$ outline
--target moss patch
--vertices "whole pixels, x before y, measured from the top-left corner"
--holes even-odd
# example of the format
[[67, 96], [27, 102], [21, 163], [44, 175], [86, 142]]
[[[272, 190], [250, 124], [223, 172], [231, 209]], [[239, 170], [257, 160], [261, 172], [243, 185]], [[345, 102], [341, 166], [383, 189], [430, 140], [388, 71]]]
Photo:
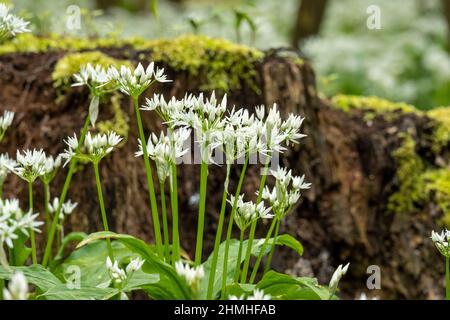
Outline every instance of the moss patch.
[[200, 80], [200, 90], [209, 90], [216, 89], [227, 91], [241, 88], [241, 84], [245, 83], [257, 92], [260, 92], [256, 80], [255, 64], [264, 57], [264, 53], [256, 49], [236, 44], [226, 40], [199, 36], [189, 35], [171, 39], [146, 40], [141, 38], [119, 39], [112, 38], [102, 39], [85, 39], [53, 36], [41, 38], [28, 34], [22, 34], [6, 44], [0, 46], [0, 54], [19, 52], [45, 52], [51, 50], [62, 50], [73, 51], [93, 50], [101, 48], [107, 48], [130, 47], [138, 51], [149, 51], [148, 57], [143, 54], [142, 59], [146, 59], [164, 63], [177, 71], [186, 71], [192, 79]]
[[109, 120], [101, 121], [97, 123], [97, 127], [100, 132], [105, 133], [111, 130], [115, 132], [125, 138], [127, 139], [130, 126], [129, 125], [129, 117], [127, 113], [121, 108], [121, 101], [122, 95], [116, 93], [111, 96], [111, 102], [110, 106], [113, 113], [113, 119]]
[[441, 220], [442, 224], [449, 228], [450, 226], [450, 168], [445, 168], [443, 169], [429, 170], [423, 174], [423, 179], [425, 187], [425, 192], [429, 198], [433, 198], [439, 209], [443, 212], [443, 216]]
[[427, 116], [434, 120], [437, 124], [434, 129], [433, 142], [433, 150], [437, 153], [441, 153], [442, 149], [447, 146], [450, 142], [450, 107], [440, 107], [427, 112]]

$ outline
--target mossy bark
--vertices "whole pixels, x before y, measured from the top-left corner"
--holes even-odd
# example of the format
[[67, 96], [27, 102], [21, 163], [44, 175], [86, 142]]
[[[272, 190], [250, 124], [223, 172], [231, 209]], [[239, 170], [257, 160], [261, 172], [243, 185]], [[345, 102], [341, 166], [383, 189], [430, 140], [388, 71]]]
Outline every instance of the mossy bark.
[[[300, 239], [305, 247], [304, 257], [300, 258], [289, 250], [277, 249], [272, 260], [272, 267], [301, 275], [315, 275], [323, 284], [328, 282], [335, 267], [339, 264], [348, 261], [352, 262], [349, 272], [342, 282], [342, 294], [347, 297], [354, 297], [366, 291], [367, 266], [377, 264], [381, 269], [381, 290], [369, 293], [384, 298], [432, 298], [442, 295], [442, 278], [439, 257], [428, 238], [439, 217], [439, 210], [432, 201], [412, 212], [400, 214], [388, 213], [388, 198], [400, 189], [396, 172], [398, 164], [393, 154], [404, 142], [399, 132], [409, 132], [416, 143], [416, 151], [426, 162], [435, 163], [443, 157], [432, 150], [430, 121], [424, 116], [411, 113], [403, 113], [391, 118], [376, 115], [367, 119], [364, 110], [343, 111], [333, 107], [330, 102], [320, 99], [316, 90], [314, 73], [309, 62], [300, 63], [283, 52], [273, 51], [254, 63], [254, 74], [252, 86], [244, 78], [238, 86], [228, 92], [229, 105], [248, 106], [277, 103], [284, 114], [292, 112], [306, 116], [304, 130], [308, 137], [280, 158], [280, 164], [292, 168], [295, 174], [305, 173], [307, 181], [312, 182], [312, 189], [305, 193], [303, 201], [281, 226], [281, 233], [288, 232]], [[55, 66], [66, 52], [8, 54], [0, 56], [0, 108], [16, 111], [15, 122], [0, 150], [14, 156], [16, 149], [42, 147], [47, 153], [56, 154], [64, 149], [63, 139], [80, 130], [88, 109], [88, 92], [82, 88], [72, 88], [63, 92], [54, 88], [52, 76]], [[152, 242], [152, 229], [146, 193], [145, 171], [140, 159], [133, 156], [137, 148], [137, 132], [133, 117], [128, 115], [129, 126], [128, 141], [123, 147], [102, 162], [100, 173], [104, 186], [105, 205], [111, 230], [122, 233], [128, 233]], [[75, 231], [95, 232], [101, 229], [92, 167], [80, 165], [69, 192], [69, 199], [80, 203], [74, 213], [67, 218], [66, 232]], [[198, 207], [192, 196], [199, 192], [199, 165], [183, 165], [178, 168], [181, 241], [183, 247], [193, 258]], [[218, 219], [225, 168], [211, 166], [207, 194], [204, 255], [211, 252]], [[176, 71], [165, 64], [169, 78], [174, 82], [156, 86], [152, 90], [170, 96], [182, 97], [186, 92], [199, 93], [202, 82], [201, 74], [193, 77], [188, 71]], [[113, 58], [134, 61], [152, 58], [151, 52], [126, 48], [99, 49]], [[9, 197], [19, 197], [26, 203], [26, 186], [15, 177], [9, 175], [4, 194]], [[251, 164], [243, 188], [250, 199], [259, 185], [259, 168]], [[159, 130], [162, 126], [153, 113], [145, 112], [143, 116], [146, 133]], [[116, 113], [108, 101], [102, 101], [99, 122], [114, 119]], [[37, 183], [35, 189], [36, 209], [43, 211], [43, 188]], [[60, 172], [51, 188], [52, 196], [58, 196], [65, 174]], [[133, 104], [126, 96], [119, 100], [123, 110], [131, 116]], [[232, 167], [230, 190], [234, 190], [239, 176], [240, 167]], [[256, 235], [262, 237], [267, 226], [261, 226]]]

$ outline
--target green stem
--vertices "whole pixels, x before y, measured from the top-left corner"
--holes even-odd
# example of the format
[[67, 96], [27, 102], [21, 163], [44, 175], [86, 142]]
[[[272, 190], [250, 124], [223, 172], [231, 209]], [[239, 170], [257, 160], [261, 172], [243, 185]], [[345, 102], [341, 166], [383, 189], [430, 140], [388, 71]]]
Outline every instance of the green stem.
[[[98, 194], [98, 198], [101, 211], [102, 220], [104, 229], [104, 231], [109, 231], [109, 230], [106, 213], [103, 196], [101, 183], [100, 179], [98, 162], [94, 162], [93, 164], [97, 189]], [[114, 261], [113, 252], [111, 244], [110, 238], [107, 238], [107, 245], [109, 258], [113, 261]]]
[[[32, 253], [32, 262], [34, 265], [37, 264], [36, 242], [35, 239], [35, 233], [33, 228], [30, 228], [31, 247]], [[30, 212], [33, 213], [33, 191], [32, 182], [29, 182], [28, 184], [29, 196], [29, 204]]]
[[45, 221], [47, 237], [47, 242], [48, 240], [48, 236], [50, 228], [50, 221], [49, 210], [50, 192], [50, 188], [48, 183], [44, 182], [44, 205]]
[[240, 236], [238, 253], [235, 272], [234, 281], [236, 283], [238, 282], [240, 273], [240, 269], [242, 254], [243, 245], [245, 229], [240, 231]]
[[134, 105], [139, 134], [142, 146], [143, 151], [144, 165], [145, 165], [148, 188], [150, 203], [152, 219], [154, 229], [154, 233], [156, 245], [157, 250], [160, 257], [163, 257], [163, 251], [161, 233], [161, 228], [160, 223], [155, 192], [153, 182], [152, 171], [151, 167], [148, 153], [146, 140], [145, 136], [141, 117], [139, 107], [138, 97], [133, 97]]
[[[59, 216], [62, 206], [65, 201], [70, 185], [72, 177], [75, 171], [77, 163], [77, 160], [74, 156], [71, 161], [69, 169], [61, 194], [59, 198], [59, 204], [57, 209], [54, 215], [47, 242], [44, 254], [44, 256], [42, 264], [45, 268], [48, 264], [52, 250], [52, 247], [57, 225], [58, 225]], [[79, 147], [83, 144], [88, 128], [90, 122], [90, 118], [89, 113], [85, 120], [85, 122], [81, 133], [78, 147], [76, 151], [77, 152], [79, 151]]]
[[202, 159], [201, 167], [200, 184], [200, 197], [198, 219], [198, 223], [196, 244], [195, 261], [195, 265], [197, 266], [201, 264], [202, 254], [203, 239], [204, 225], [205, 212], [206, 198], [207, 178], [208, 174], [208, 164]]
[[[241, 283], [245, 283], [246, 280], [249, 267], [252, 247], [255, 234], [257, 221], [259, 219], [255, 219], [252, 223], [251, 225], [245, 259], [243, 269], [241, 276]], [[266, 158], [266, 161], [263, 172], [263, 175], [261, 179], [256, 203], [257, 205], [260, 203], [262, 196], [263, 191], [265, 184], [269, 166], [270, 162], [270, 157], [269, 154]]]
[[269, 271], [271, 263], [275, 249], [275, 240], [276, 240], [278, 236], [281, 223], [281, 222], [280, 218], [277, 222], [276, 228], [275, 229], [274, 240], [271, 245], [271, 249], [267, 259], [264, 271], [264, 274]]
[[251, 284], [253, 283], [257, 273], [260, 264], [270, 238], [275, 227], [278, 223], [279, 218], [274, 217], [271, 223], [270, 227], [263, 244], [259, 253], [251, 274], [249, 283]]
[[4, 182], [0, 183], [0, 199], [3, 199], [3, 186]]
[[177, 177], [177, 172], [176, 165], [174, 162], [171, 167], [171, 173], [170, 180], [171, 178], [170, 193], [170, 197], [172, 213], [172, 240], [173, 262], [172, 260], [173, 266], [180, 258], [180, 252], [179, 229], [178, 205]]
[[165, 190], [164, 182], [160, 182], [161, 203], [162, 214], [163, 226], [164, 249], [164, 255], [167, 263], [170, 259], [169, 248], [169, 235], [167, 217], [166, 203]]
[[237, 201], [240, 194], [244, 179], [249, 159], [249, 155], [247, 152], [237, 187], [235, 194], [231, 213], [228, 224], [226, 242], [225, 242], [223, 270], [222, 284], [221, 288], [222, 298], [224, 298], [225, 294], [227, 278], [228, 259], [230, 242], [234, 220], [234, 218], [237, 206]]
[[446, 257], [446, 300], [450, 300], [450, 264], [449, 262], [450, 258], [448, 257]]
[[[219, 250], [221, 240], [225, 214], [228, 192], [227, 192], [229, 176], [230, 169], [228, 165], [226, 180], [222, 198], [221, 208], [219, 216], [218, 228], [217, 229], [214, 246], [213, 256], [211, 264], [211, 269], [210, 273], [207, 294], [207, 298], [208, 300], [212, 298], [213, 291], [217, 265], [218, 260]], [[224, 276], [226, 275], [221, 275]]]

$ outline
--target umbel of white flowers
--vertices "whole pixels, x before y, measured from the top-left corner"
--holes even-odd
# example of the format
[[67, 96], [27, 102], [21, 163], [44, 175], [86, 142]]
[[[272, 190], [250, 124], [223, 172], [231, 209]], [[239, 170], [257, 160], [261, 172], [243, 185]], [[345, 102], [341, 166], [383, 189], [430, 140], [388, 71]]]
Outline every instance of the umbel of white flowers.
[[28, 294], [28, 283], [26, 278], [22, 272], [17, 272], [12, 275], [12, 276], [8, 284], [8, 288], [4, 288], [3, 291], [3, 296], [5, 300], [27, 300]]
[[49, 184], [54, 178], [55, 177], [58, 170], [61, 167], [62, 163], [62, 157], [63, 156], [59, 155], [55, 158], [51, 156], [46, 157], [44, 167], [45, 173], [39, 177], [44, 183]]
[[[106, 266], [108, 270], [111, 281], [114, 287], [121, 289], [125, 286], [132, 276], [136, 271], [140, 270], [144, 262], [144, 261], [138, 258], [132, 259], [125, 269], [120, 268], [117, 261], [112, 262], [108, 256], [106, 262]], [[122, 297], [125, 298], [126, 296]]]
[[30, 32], [30, 31], [27, 27], [29, 23], [21, 18], [10, 13], [10, 8], [6, 5], [4, 3], [0, 3], [0, 43], [21, 33]]
[[0, 154], [0, 187], [3, 185], [6, 178], [11, 169], [8, 168], [13, 168], [15, 164], [15, 161], [8, 156], [8, 154]]
[[0, 246], [6, 245], [11, 248], [13, 248], [13, 240], [17, 239], [21, 233], [28, 237], [29, 235], [29, 230], [32, 229], [37, 232], [40, 232], [39, 227], [44, 223], [37, 220], [39, 213], [34, 214], [30, 211], [25, 214], [19, 206], [19, 202], [17, 199], [5, 200], [0, 199]]
[[431, 236], [431, 238], [436, 247], [443, 256], [447, 258], [450, 258], [450, 230], [445, 229], [440, 233], [438, 233], [434, 231], [432, 231]]
[[0, 117], [0, 142], [1, 142], [7, 130], [11, 125], [13, 121], [14, 117], [14, 113], [10, 111], [4, 111], [3, 115], [1, 116]]
[[[171, 165], [176, 163], [176, 159], [181, 157], [186, 154], [189, 150], [188, 148], [183, 148], [185, 141], [190, 138], [191, 130], [184, 128], [179, 128], [170, 135], [165, 135], [161, 132], [159, 138], [153, 133], [149, 138], [147, 144], [147, 151], [150, 158], [155, 161], [159, 181], [164, 182], [171, 172]], [[136, 157], [143, 155], [142, 143], [138, 138], [139, 147], [139, 151], [135, 153]]]
[[[257, 205], [251, 201], [245, 202], [243, 200], [244, 195], [240, 195], [237, 200], [236, 207], [236, 213], [234, 218], [237, 225], [241, 231], [245, 230], [250, 226], [252, 222], [260, 218], [265, 219], [270, 219], [275, 216], [269, 213], [272, 207], [266, 208], [264, 206], [264, 202], [262, 201]], [[233, 195], [230, 195], [230, 200], [227, 201], [232, 205], [234, 204], [235, 198]]]
[[113, 131], [110, 131], [106, 134], [102, 134], [100, 133], [92, 136], [90, 132], [87, 133], [84, 141], [83, 145], [79, 148], [79, 142], [76, 133], [73, 137], [69, 137], [65, 142], [68, 147], [61, 155], [62, 157], [66, 159], [64, 166], [68, 164], [74, 157], [80, 160], [86, 160], [93, 163], [97, 163], [107, 155], [112, 152], [114, 148], [121, 142], [123, 138], [118, 135]]
[[267, 294], [265, 294], [263, 290], [257, 289], [255, 289], [252, 295], [247, 297], [247, 299], [246, 299], [244, 295], [238, 296], [240, 297], [233, 295], [229, 296], [229, 300], [267, 300], [271, 300], [271, 295]]
[[[76, 202], [72, 203], [70, 199], [68, 200], [62, 204], [59, 216], [60, 221], [62, 221], [66, 218], [64, 217], [67, 216], [71, 214], [77, 206], [79, 204]], [[57, 210], [59, 206], [59, 198], [57, 197], [56, 196], [52, 202], [48, 204], [48, 209], [50, 213], [55, 213]]]
[[347, 263], [344, 267], [342, 264], [338, 266], [338, 267], [333, 274], [329, 284], [330, 294], [331, 295], [333, 295], [337, 290], [340, 279], [345, 275], [348, 270], [349, 266], [350, 263]]
[[24, 180], [30, 183], [34, 182], [38, 177], [44, 175], [46, 172], [46, 157], [45, 152], [41, 149], [34, 149], [32, 150], [25, 150], [21, 153], [18, 149], [16, 157], [16, 161], [13, 166], [8, 166], [9, 169], [15, 174]]
[[175, 267], [177, 274], [184, 278], [189, 286], [191, 287], [195, 294], [199, 288], [200, 283], [203, 278], [205, 275], [203, 267], [204, 266], [190, 267], [189, 264], [185, 264], [181, 261], [178, 261], [175, 263]]

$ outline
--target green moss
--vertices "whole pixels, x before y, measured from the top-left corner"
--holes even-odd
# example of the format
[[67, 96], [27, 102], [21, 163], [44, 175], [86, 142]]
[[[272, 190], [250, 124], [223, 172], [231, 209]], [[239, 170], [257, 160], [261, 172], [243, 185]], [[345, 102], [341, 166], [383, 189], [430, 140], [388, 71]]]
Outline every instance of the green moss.
[[419, 112], [414, 106], [401, 102], [394, 102], [380, 98], [372, 96], [364, 96], [342, 95], [335, 95], [332, 99], [333, 106], [342, 110], [348, 112], [355, 110], [361, 110], [370, 111], [378, 114], [395, 113], [413, 112], [415, 113]]
[[145, 40], [140, 38], [120, 39], [113, 38], [103, 39], [83, 39], [66, 37], [62, 38], [54, 35], [46, 38], [41, 38], [28, 34], [23, 34], [0, 47], [0, 54], [19, 52], [45, 52], [51, 50], [62, 50], [75, 51], [92, 50], [100, 48], [130, 47], [136, 50], [149, 51], [149, 56], [142, 55], [142, 58], [164, 63], [178, 71], [186, 71], [192, 79], [200, 80], [200, 90], [209, 90], [216, 89], [227, 91], [241, 88], [242, 81], [259, 93], [259, 89], [256, 80], [255, 63], [261, 60], [264, 55], [261, 51], [246, 46], [235, 44], [226, 40], [190, 35], [172, 39]]
[[433, 151], [437, 153], [441, 153], [442, 149], [450, 143], [450, 107], [440, 107], [427, 112], [427, 116], [434, 120], [437, 123], [434, 129], [433, 140]]
[[97, 123], [97, 127], [100, 132], [105, 133], [111, 130], [122, 136], [126, 138], [128, 136], [129, 128], [129, 117], [127, 113], [121, 109], [121, 101], [122, 95], [117, 93], [112, 95], [110, 107], [114, 115], [114, 119], [110, 120], [101, 121]]
[[398, 149], [394, 151], [393, 156], [397, 163], [397, 169], [396, 176], [398, 180], [399, 190], [391, 195], [388, 201], [388, 211], [395, 213], [407, 213], [414, 212], [417, 204], [423, 197], [423, 183], [422, 176], [424, 169], [424, 165], [421, 159], [417, 154], [415, 150], [416, 145], [414, 140], [410, 134], [403, 133], [403, 143]]
[[52, 74], [52, 78], [54, 82], [54, 87], [59, 87], [70, 84], [72, 76], [80, 70], [80, 67], [89, 63], [93, 65], [99, 64], [106, 68], [111, 65], [118, 66], [123, 64], [129, 66], [133, 65], [128, 61], [115, 59], [101, 52], [97, 51], [86, 51], [88, 52], [74, 53], [69, 53], [59, 60], [56, 65]]
[[423, 174], [423, 180], [425, 188], [425, 191], [429, 198], [432, 198], [442, 212], [443, 214], [441, 221], [447, 228], [450, 227], [450, 168], [442, 168], [444, 169], [429, 170]]

